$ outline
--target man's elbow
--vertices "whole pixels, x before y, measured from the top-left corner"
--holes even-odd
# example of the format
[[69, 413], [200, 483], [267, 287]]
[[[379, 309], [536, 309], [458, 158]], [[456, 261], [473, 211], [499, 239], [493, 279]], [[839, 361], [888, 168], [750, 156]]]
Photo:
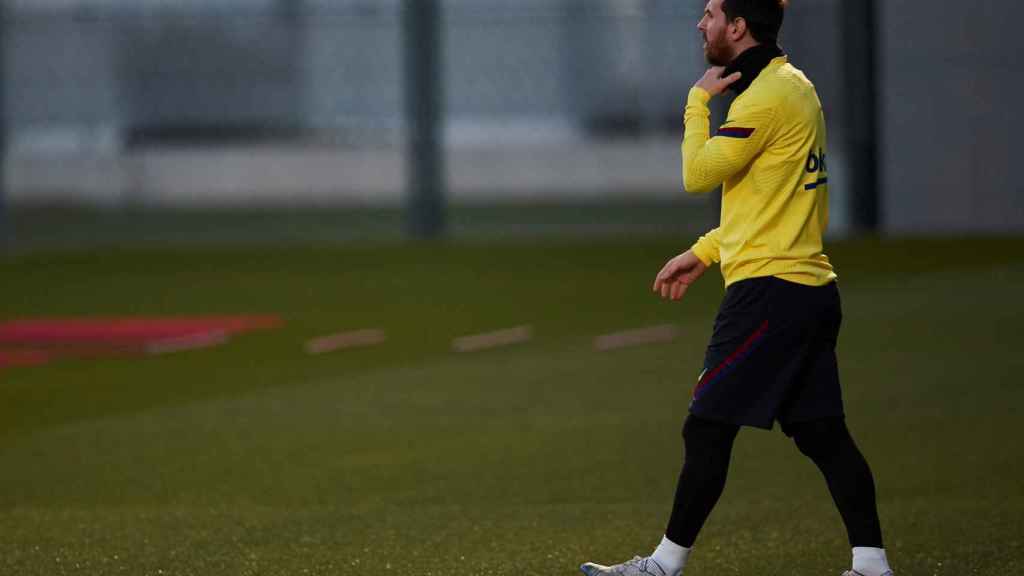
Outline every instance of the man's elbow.
[[706, 178], [701, 177], [701, 175], [689, 170], [684, 170], [683, 175], [683, 185], [684, 191], [690, 194], [701, 194], [709, 192], [715, 188], [716, 184], [710, 181]]

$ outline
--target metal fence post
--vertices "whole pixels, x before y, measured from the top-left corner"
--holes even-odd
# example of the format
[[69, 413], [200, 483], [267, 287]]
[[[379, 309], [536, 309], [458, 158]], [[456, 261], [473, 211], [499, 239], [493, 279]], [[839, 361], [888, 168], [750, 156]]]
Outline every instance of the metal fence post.
[[9, 220], [7, 208], [7, 191], [6, 172], [8, 145], [8, 116], [6, 92], [7, 86], [7, 68], [6, 64], [7, 52], [6, 48], [8, 23], [7, 16], [6, 0], [0, 0], [0, 250], [5, 250], [13, 240], [13, 235], [9, 228]]
[[408, 173], [407, 187], [408, 201], [407, 224], [410, 234], [417, 238], [434, 238], [442, 235], [445, 227], [444, 200], [443, 101], [443, 71], [441, 51], [441, 17], [439, 0], [405, 0], [403, 7], [405, 111], [407, 135]]
[[878, 151], [880, 147], [878, 125], [876, 54], [876, 0], [840, 1], [841, 10], [845, 105], [844, 118], [850, 190], [851, 194], [850, 204], [854, 229], [863, 232], [876, 232], [880, 225]]

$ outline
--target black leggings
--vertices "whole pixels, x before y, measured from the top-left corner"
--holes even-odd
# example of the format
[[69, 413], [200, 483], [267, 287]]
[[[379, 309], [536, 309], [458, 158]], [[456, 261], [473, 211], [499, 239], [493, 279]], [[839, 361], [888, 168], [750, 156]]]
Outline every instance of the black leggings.
[[[842, 418], [834, 418], [789, 426], [786, 430], [793, 438], [799, 450], [814, 461], [824, 476], [831, 494], [845, 524], [851, 547], [883, 547], [880, 526], [877, 512], [874, 481], [867, 463], [854, 442]], [[691, 547], [704, 523], [720, 497], [725, 485], [732, 448], [739, 426], [704, 420], [691, 414], [684, 423], [683, 434], [686, 456], [677, 486], [675, 500], [666, 535], [672, 541], [681, 546]]]

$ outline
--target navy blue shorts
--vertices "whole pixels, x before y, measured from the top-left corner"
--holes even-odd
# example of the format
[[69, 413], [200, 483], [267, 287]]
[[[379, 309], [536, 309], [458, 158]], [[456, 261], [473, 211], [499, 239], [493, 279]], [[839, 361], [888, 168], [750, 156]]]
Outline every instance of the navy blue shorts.
[[706, 352], [703, 371], [694, 390], [690, 411], [697, 416], [709, 420], [770, 429], [777, 419], [787, 434], [789, 426], [796, 423], [843, 416], [843, 405], [835, 349], [841, 322], [841, 307], [838, 287], [835, 282], [819, 287], [807, 286], [772, 277], [764, 277], [739, 281], [729, 286], [715, 321], [713, 334]]

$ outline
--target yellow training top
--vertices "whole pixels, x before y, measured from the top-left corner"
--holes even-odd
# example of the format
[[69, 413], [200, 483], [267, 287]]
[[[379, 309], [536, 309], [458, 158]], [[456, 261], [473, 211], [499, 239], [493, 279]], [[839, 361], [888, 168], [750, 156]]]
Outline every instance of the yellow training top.
[[684, 116], [685, 132], [682, 148], [684, 189], [690, 193], [706, 193], [722, 185], [721, 225], [700, 238], [691, 249], [706, 265], [720, 261], [726, 286], [743, 279], [772, 276], [806, 285], [825, 285], [837, 277], [823, 249], [822, 237], [828, 221], [826, 150], [826, 129], [820, 101], [812, 83], [783, 56], [772, 59], [732, 103], [727, 120], [714, 137], [709, 137], [709, 92], [697, 87], [690, 90]]

